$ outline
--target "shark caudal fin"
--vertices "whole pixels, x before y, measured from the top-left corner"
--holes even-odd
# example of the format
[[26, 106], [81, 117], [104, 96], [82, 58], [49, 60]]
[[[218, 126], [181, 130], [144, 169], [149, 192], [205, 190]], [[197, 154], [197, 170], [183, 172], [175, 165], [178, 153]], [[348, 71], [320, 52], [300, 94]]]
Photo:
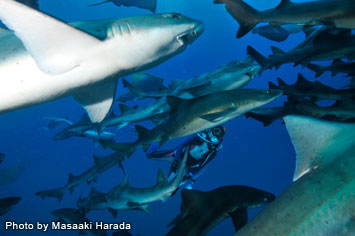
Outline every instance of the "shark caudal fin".
[[297, 154], [296, 161], [296, 167], [294, 175], [294, 181], [295, 181], [313, 169], [321, 168], [327, 165], [333, 161], [335, 157], [337, 157], [349, 149], [355, 151], [355, 140], [354, 136], [355, 132], [355, 124], [349, 124], [325, 121], [303, 116], [290, 115], [285, 117], [284, 119], [288, 131]]
[[43, 200], [47, 197], [57, 198], [57, 199], [60, 203], [63, 198], [65, 191], [65, 189], [63, 188], [59, 188], [55, 189], [47, 190], [36, 192], [35, 195], [42, 198]]
[[247, 54], [251, 56], [262, 68], [261, 71], [267, 69], [271, 68], [270, 67], [269, 59], [268, 59], [255, 50], [253, 47], [249, 46], [247, 48]]
[[241, 0], [215, 0], [214, 3], [217, 4], [225, 4], [226, 9], [230, 13], [233, 18], [237, 20], [240, 26], [236, 37], [240, 38], [245, 35], [255, 27], [261, 20], [259, 16], [259, 12], [255, 9]]

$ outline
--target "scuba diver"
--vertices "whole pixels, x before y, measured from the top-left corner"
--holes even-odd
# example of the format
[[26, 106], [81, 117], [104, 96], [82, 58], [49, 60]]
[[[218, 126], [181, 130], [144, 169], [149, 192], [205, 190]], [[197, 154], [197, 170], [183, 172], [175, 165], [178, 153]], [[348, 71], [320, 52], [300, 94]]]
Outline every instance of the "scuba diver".
[[194, 182], [197, 177], [201, 174], [207, 165], [216, 155], [218, 151], [222, 148], [222, 144], [223, 138], [225, 134], [225, 126], [219, 126], [212, 128], [188, 137], [179, 145], [175, 148], [171, 150], [157, 150], [158, 146], [158, 142], [151, 145], [146, 154], [149, 159], [165, 160], [172, 161], [172, 162], [168, 179], [170, 181], [175, 177], [178, 166], [179, 161], [183, 159], [183, 155], [185, 152], [185, 148], [189, 146], [189, 155], [188, 157], [186, 171], [183, 182], [180, 185], [186, 184], [186, 189], [191, 189]]

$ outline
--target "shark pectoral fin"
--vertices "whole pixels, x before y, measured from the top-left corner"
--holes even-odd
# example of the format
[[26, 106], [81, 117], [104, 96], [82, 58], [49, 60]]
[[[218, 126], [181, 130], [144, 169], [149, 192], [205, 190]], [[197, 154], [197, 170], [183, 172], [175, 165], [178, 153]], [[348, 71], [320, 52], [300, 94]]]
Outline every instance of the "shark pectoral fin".
[[235, 108], [230, 108], [226, 110], [221, 112], [217, 112], [203, 115], [200, 116], [200, 118], [206, 120], [210, 122], [215, 123], [219, 122], [224, 119], [224, 118], [237, 110], [237, 107], [233, 107]]
[[112, 208], [108, 208], [108, 210], [111, 214], [113, 217], [113, 218], [117, 218], [118, 212], [118, 210]]
[[196, 190], [189, 190], [185, 189], [181, 191], [182, 203], [184, 207], [184, 216], [190, 214], [190, 211], [199, 211], [199, 210], [203, 211], [203, 209], [199, 209], [200, 206], [202, 208], [204, 205], [205, 196], [204, 192], [203, 192]]
[[109, 111], [112, 105], [114, 98], [116, 90], [117, 84], [117, 79], [106, 79], [105, 81], [95, 84], [89, 86], [82, 89], [77, 93], [73, 96], [76, 101], [84, 107], [88, 114], [92, 122], [101, 122], [105, 117]]
[[164, 186], [168, 184], [169, 184], [169, 182], [164, 172], [160, 167], [159, 169], [157, 179], [156, 187], [157, 186]]
[[81, 62], [88, 49], [100, 45], [101, 41], [56, 19], [38, 11], [17, 2], [8, 0], [2, 0], [0, 3], [0, 20], [9, 28], [14, 31], [16, 36], [22, 41], [26, 49], [33, 57], [41, 70], [50, 74], [62, 74], [78, 66]]
[[355, 146], [355, 141], [354, 137], [355, 129], [355, 125], [342, 123], [325, 121], [303, 116], [290, 115], [285, 117], [284, 120], [291, 139], [297, 154], [296, 161], [296, 167], [293, 180], [295, 181], [307, 173], [313, 170], [329, 164], [345, 150]]
[[243, 226], [247, 224], [248, 220], [248, 217], [247, 208], [243, 207], [242, 208], [238, 208], [238, 209], [232, 212], [228, 213], [229, 215], [232, 219], [233, 225], [236, 231], [239, 231]]

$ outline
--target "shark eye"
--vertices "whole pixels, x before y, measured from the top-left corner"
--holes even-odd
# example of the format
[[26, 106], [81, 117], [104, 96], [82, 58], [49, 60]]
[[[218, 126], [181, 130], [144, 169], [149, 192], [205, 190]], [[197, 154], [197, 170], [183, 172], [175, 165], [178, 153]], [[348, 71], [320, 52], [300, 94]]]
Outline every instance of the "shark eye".
[[197, 34], [196, 30], [193, 30], [191, 34], [194, 35], [196, 35]]
[[264, 198], [264, 202], [267, 202], [269, 200], [266, 198]]
[[268, 90], [266, 92], [267, 94], [271, 94], [269, 93], [272, 91]]

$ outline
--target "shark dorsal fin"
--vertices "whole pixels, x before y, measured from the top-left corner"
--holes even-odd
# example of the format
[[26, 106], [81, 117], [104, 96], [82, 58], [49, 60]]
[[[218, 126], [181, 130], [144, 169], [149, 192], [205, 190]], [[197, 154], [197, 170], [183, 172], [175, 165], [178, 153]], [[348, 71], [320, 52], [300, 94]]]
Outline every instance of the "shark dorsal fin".
[[273, 53], [273, 56], [278, 56], [276, 57], [281, 56], [285, 54], [285, 52], [278, 48], [274, 46], [271, 46], [271, 49]]
[[296, 167], [294, 175], [294, 181], [298, 179], [313, 169], [320, 168], [327, 165], [331, 162], [338, 156], [351, 147], [355, 147], [355, 140], [354, 136], [355, 132], [355, 124], [348, 124], [324, 121], [308, 117], [302, 116], [291, 115], [284, 118], [284, 120], [288, 131], [297, 154], [296, 161]]
[[118, 212], [118, 210], [114, 209], [110, 207], [109, 206], [108, 210], [111, 214], [113, 218], [117, 218]]
[[164, 171], [160, 168], [159, 169], [157, 179], [156, 187], [157, 186], [164, 186], [168, 184], [169, 182], [166, 176]]
[[278, 86], [270, 81], [268, 82], [269, 88], [270, 89], [280, 89]]
[[146, 137], [149, 135], [150, 131], [151, 130], [147, 129], [144, 127], [140, 125], [135, 125], [136, 132], [138, 133], [138, 138], [137, 140], [145, 139], [143, 138]]
[[170, 110], [172, 113], [176, 111], [178, 106], [183, 102], [188, 100], [177, 97], [173, 96], [168, 96], [167, 95], [166, 100], [170, 108]]
[[289, 6], [294, 3], [291, 2], [291, 0], [281, 0], [280, 4], [275, 8], [277, 9], [281, 9], [285, 7]]
[[73, 182], [75, 177], [72, 173], [69, 173], [68, 184]]
[[307, 83], [309, 83], [309, 81], [300, 73], [299, 72], [296, 83], [297, 85], [301, 85]]
[[277, 78], [278, 84], [280, 87], [285, 87], [289, 85], [285, 83], [281, 78]]
[[180, 79], [172, 79], [169, 87], [171, 90], [175, 89], [183, 83], [185, 82], [184, 80]]
[[122, 115], [130, 111], [131, 110], [133, 110], [131, 108], [124, 104], [119, 104], [119, 108], [121, 113], [119, 114]]
[[51, 74], [62, 74], [80, 65], [81, 62], [88, 49], [96, 47], [101, 44], [101, 41], [95, 38], [90, 35], [78, 30], [63, 22], [15, 1], [1, 1], [0, 6], [0, 18], [5, 25], [14, 31], [16, 36], [22, 41], [26, 49], [35, 60], [40, 69], [45, 72]]

